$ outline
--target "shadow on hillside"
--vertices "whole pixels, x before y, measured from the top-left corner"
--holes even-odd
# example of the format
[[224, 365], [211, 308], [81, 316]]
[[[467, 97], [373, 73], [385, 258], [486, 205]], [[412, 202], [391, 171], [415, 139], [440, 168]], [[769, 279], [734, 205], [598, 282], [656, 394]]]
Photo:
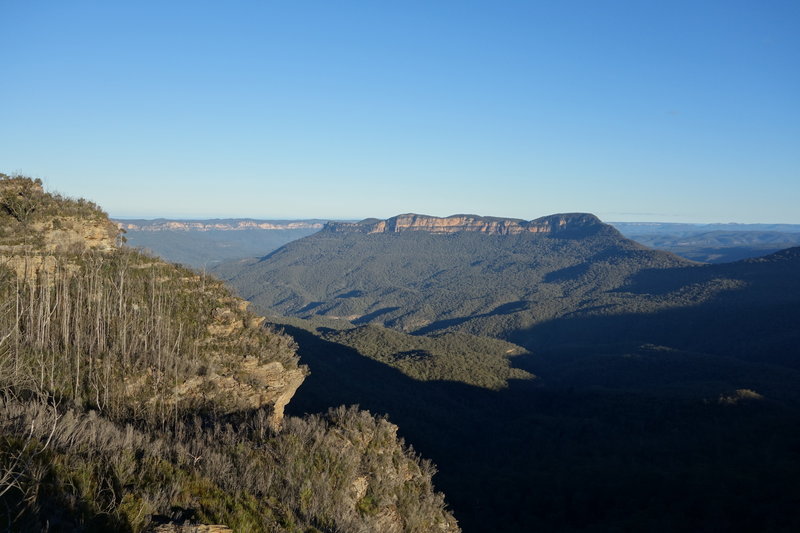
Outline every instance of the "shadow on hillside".
[[[651, 313], [579, 315], [543, 323], [515, 333], [509, 340], [530, 349], [533, 355], [514, 357], [515, 366], [523, 366], [541, 379], [511, 382], [507, 390], [493, 391], [459, 383], [417, 381], [346, 346], [324, 340], [303, 329], [286, 325], [284, 329], [298, 341], [302, 361], [312, 372], [287, 408], [289, 414], [320, 412], [341, 404], [356, 404], [375, 413], [387, 413], [403, 435], [424, 456], [438, 464], [437, 488], [444, 491], [465, 531], [653, 531], [798, 530], [800, 520], [797, 512], [800, 436], [798, 392], [800, 385], [800, 283], [795, 264], [767, 262], [685, 269], [683, 284], [726, 278], [743, 280], [742, 288], [719, 291], [709, 300]], [[633, 277], [626, 290], [658, 297], [667, 280], [654, 270]], [[749, 388], [765, 395], [766, 399], [725, 406], [721, 395]]]
[[426, 335], [430, 333], [448, 329], [478, 318], [484, 318], [496, 316], [511, 315], [515, 313], [529, 309], [531, 303], [526, 301], [522, 300], [502, 304], [485, 313], [436, 321], [414, 331], [413, 335]]
[[283, 329], [298, 342], [301, 362], [310, 366], [311, 373], [287, 407], [287, 412], [297, 415], [324, 411], [330, 406], [356, 404], [377, 414], [388, 413], [392, 421], [404, 427], [403, 419], [410, 407], [424, 410], [432, 404], [438, 408], [479, 409], [499, 394], [498, 392], [457, 382], [443, 381], [418, 381], [389, 366], [361, 355], [358, 351], [350, 347], [323, 339], [304, 329], [288, 325], [282, 325]]
[[629, 345], [661, 345], [685, 351], [739, 358], [746, 361], [779, 365], [800, 369], [800, 294], [799, 254], [796, 249], [787, 249], [771, 256], [735, 263], [667, 269], [645, 269], [636, 274], [622, 287], [612, 292], [641, 295], [670, 307], [657, 311], [627, 312], [612, 314], [613, 306], [604, 315], [602, 307], [580, 311], [570, 316], [544, 322], [510, 334], [508, 339], [533, 351], [555, 351], [580, 345], [591, 352], [622, 343]]
[[[796, 411], [771, 402], [756, 402], [729, 408], [691, 398], [563, 384], [545, 388], [528, 381], [514, 381], [507, 390], [493, 391], [459, 383], [416, 381], [387, 366], [362, 356], [354, 349], [321, 339], [303, 329], [286, 325], [284, 329], [298, 341], [302, 360], [312, 372], [287, 408], [288, 415], [320, 412], [341, 404], [356, 404], [375, 413], [386, 413], [416, 450], [439, 466], [435, 488], [444, 491], [464, 531], [545, 531], [674, 530], [717, 531], [739, 523], [752, 530], [762, 530], [767, 516], [777, 516], [779, 529], [798, 525], [800, 517], [789, 512], [798, 493], [795, 481], [800, 470], [792, 452], [800, 442]], [[773, 478], [776, 482], [765, 488], [758, 479]], [[772, 435], [766, 446], [760, 435]], [[671, 363], [680, 362], [682, 354], [677, 354]]]
[[385, 307], [366, 314], [359, 318], [352, 321], [354, 324], [359, 325], [366, 324], [378, 317], [386, 314], [391, 313], [400, 309], [401, 308], [396, 306], [394, 307]]
[[632, 276], [628, 283], [616, 291], [638, 294], [664, 295], [690, 285], [723, 279], [734, 280], [744, 282], [752, 296], [767, 302], [773, 299], [781, 300], [790, 291], [800, 289], [800, 277], [797, 270], [800, 265], [797, 256], [797, 248], [789, 248], [773, 254], [754, 259], [726, 263], [698, 265], [667, 269], [645, 269]]
[[[464, 467], [489, 455], [504, 457], [503, 448], [518, 438], [505, 421], [498, 425], [505, 430], [493, 430], [486, 427], [503, 418], [498, 414], [510, 411], [501, 406], [514, 396], [513, 404], [523, 405], [531, 390], [538, 386], [527, 380], [511, 380], [509, 389], [496, 391], [451, 381], [418, 381], [389, 366], [360, 355], [355, 349], [322, 339], [304, 329], [288, 325], [281, 325], [298, 343], [301, 362], [310, 366], [311, 372], [286, 408], [287, 414], [296, 415], [324, 412], [330, 407], [355, 404], [376, 414], [387, 414], [390, 421], [398, 425], [400, 434], [424, 457], [433, 461], [439, 469], [435, 482], [438, 490], [444, 491], [465, 531], [484, 531], [483, 519], [493, 513], [491, 500], [481, 502], [482, 486], [487, 483], [491, 486], [494, 482], [484, 474], [468, 473]], [[524, 444], [517, 441], [514, 448]]]

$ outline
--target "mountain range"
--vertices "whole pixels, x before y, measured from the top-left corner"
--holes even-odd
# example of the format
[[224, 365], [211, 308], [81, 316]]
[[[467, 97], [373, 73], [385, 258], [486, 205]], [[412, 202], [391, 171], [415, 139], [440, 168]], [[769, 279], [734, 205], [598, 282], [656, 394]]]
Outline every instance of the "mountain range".
[[649, 247], [667, 250], [692, 260], [711, 263], [723, 263], [770, 254], [785, 248], [800, 246], [800, 225], [786, 224], [690, 224], [668, 223], [631, 223], [617, 222], [612, 224], [626, 236]]
[[[406, 215], [383, 221], [368, 220], [360, 223], [329, 223], [318, 233], [292, 242], [262, 258], [222, 266], [216, 270], [245, 297], [269, 313], [307, 318], [318, 316], [348, 320], [356, 324], [375, 323], [418, 334], [455, 329], [499, 337], [570, 313], [595, 311], [620, 312], [632, 305], [652, 311], [672, 304], [668, 297], [648, 298], [641, 290], [634, 294], [624, 288], [635, 273], [693, 266], [692, 262], [669, 253], [650, 249], [623, 237], [618, 231], [589, 214], [554, 215], [526, 223], [513, 220], [458, 216], [442, 218]], [[695, 297], [707, 297], [736, 282], [705, 282]]]
[[[124, 231], [129, 246], [140, 248], [169, 261], [200, 269], [213, 267], [221, 262], [265, 255], [287, 243], [314, 233], [323, 227], [326, 221], [317, 219], [300, 220], [210, 219], [186, 220], [164, 219], [116, 219], [116, 223]], [[769, 254], [784, 248], [800, 245], [800, 225], [782, 224], [700, 224], [612, 222], [611, 224], [627, 237], [649, 247], [671, 252], [694, 261], [714, 263], [727, 262]], [[476, 217], [494, 221], [513, 220], [496, 217]], [[524, 221], [514, 218], [509, 230], [514, 232], [514, 225]]]

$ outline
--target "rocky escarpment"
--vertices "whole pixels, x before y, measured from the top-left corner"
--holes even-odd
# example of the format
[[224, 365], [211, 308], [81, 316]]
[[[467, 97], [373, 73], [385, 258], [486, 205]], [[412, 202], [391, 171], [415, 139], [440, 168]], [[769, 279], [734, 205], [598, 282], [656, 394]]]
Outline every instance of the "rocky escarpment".
[[12, 177], [0, 174], [0, 253], [17, 255], [29, 252], [50, 254], [59, 252], [78, 251], [86, 249], [104, 251], [112, 250], [119, 244], [120, 230], [96, 204], [85, 200], [69, 200], [57, 195], [45, 193], [40, 180], [33, 180], [21, 177]]
[[379, 233], [395, 233], [407, 231], [421, 231], [437, 234], [465, 231], [496, 235], [511, 235], [527, 233], [552, 234], [606, 227], [595, 215], [584, 213], [572, 213], [570, 214], [557, 214], [543, 217], [528, 221], [520, 219], [489, 217], [462, 214], [443, 217], [415, 214], [402, 214], [385, 220], [368, 219], [353, 223], [341, 222], [329, 222], [323, 230], [334, 232]]
[[108, 252], [115, 249], [120, 243], [120, 231], [94, 203], [83, 200], [69, 200], [57, 195], [45, 193], [39, 180], [0, 174], [0, 263], [14, 271], [21, 277], [31, 276], [40, 271], [54, 272], [57, 257], [66, 254], [78, 254], [88, 251]]

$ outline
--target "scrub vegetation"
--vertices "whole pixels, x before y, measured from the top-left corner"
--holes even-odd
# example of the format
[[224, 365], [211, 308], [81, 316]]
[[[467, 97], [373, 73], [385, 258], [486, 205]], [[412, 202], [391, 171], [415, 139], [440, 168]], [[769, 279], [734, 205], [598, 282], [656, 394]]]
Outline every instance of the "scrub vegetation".
[[[0, 527], [13, 531], [146, 531], [160, 524], [223, 524], [237, 531], [458, 531], [458, 526], [431, 482], [435, 469], [398, 438], [396, 425], [362, 410], [337, 406], [321, 414], [299, 418], [282, 416], [286, 381], [303, 378], [308, 369], [298, 365], [297, 346], [289, 335], [267, 327], [217, 280], [114, 245], [118, 238], [102, 212], [91, 203], [47, 195], [35, 181], [20, 177], [1, 177], [0, 186], [0, 342]], [[82, 245], [73, 234], [98, 222], [109, 231], [99, 240], [94, 229]], [[62, 249], [53, 239], [67, 237], [71, 245]]]

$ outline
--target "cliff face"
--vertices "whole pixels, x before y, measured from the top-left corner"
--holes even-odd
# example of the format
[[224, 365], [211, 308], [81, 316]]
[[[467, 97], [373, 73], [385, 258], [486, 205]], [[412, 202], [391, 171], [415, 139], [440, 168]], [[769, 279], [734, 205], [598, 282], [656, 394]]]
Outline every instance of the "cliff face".
[[595, 215], [583, 213], [574, 213], [570, 214], [559, 214], [538, 218], [530, 221], [508, 218], [484, 217], [476, 215], [454, 215], [444, 218], [415, 214], [403, 214], [385, 220], [369, 219], [354, 223], [330, 222], [324, 227], [325, 231], [368, 233], [394, 233], [408, 231], [424, 231], [429, 233], [440, 234], [467, 231], [495, 235], [512, 235], [526, 233], [550, 234], [574, 230], [605, 226]]
[[110, 251], [118, 245], [120, 231], [101, 209], [93, 203], [83, 200], [73, 200], [45, 193], [40, 181], [0, 174], [0, 253], [7, 255], [32, 253], [37, 254], [48, 254], [89, 250]]

